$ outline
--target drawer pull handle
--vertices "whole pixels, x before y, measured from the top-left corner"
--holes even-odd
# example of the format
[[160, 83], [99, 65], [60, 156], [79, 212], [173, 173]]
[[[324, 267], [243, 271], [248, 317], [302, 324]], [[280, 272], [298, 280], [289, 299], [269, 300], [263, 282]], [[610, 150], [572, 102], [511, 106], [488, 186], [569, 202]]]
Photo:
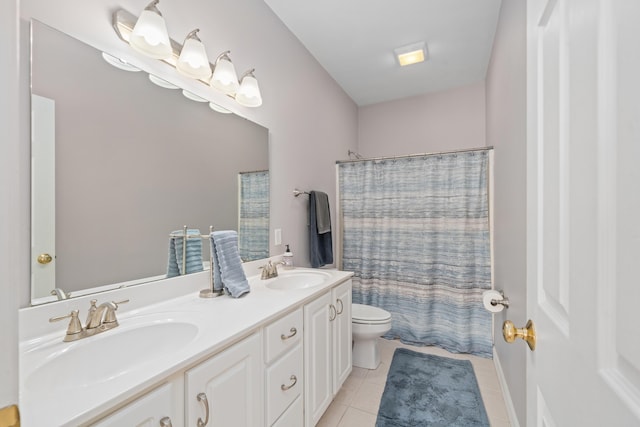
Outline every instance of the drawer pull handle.
[[283, 384], [281, 385], [281, 389], [282, 391], [286, 391], [290, 389], [295, 386], [297, 382], [297, 378], [295, 375], [291, 375], [290, 379], [292, 382], [291, 384], [287, 386]]
[[339, 297], [336, 302], [340, 304], [340, 308], [337, 312], [337, 316], [338, 315], [342, 314], [344, 307], [342, 300]]
[[172, 427], [172, 425], [170, 417], [166, 416], [159, 420], [160, 427]]
[[333, 321], [335, 320], [337, 316], [337, 312], [336, 307], [332, 304], [331, 303], [329, 307], [330, 313], [329, 321]]
[[281, 334], [281, 340], [284, 341], [293, 337], [297, 334], [297, 329], [294, 327], [293, 326], [290, 330], [290, 335], [286, 336], [288, 335]]
[[200, 427], [204, 427], [208, 424], [209, 418], [209, 406], [207, 397], [205, 393], [198, 393], [197, 398], [198, 402], [202, 402], [205, 408], [205, 418], [204, 423], [200, 417], [199, 417], [197, 421], [197, 426]]

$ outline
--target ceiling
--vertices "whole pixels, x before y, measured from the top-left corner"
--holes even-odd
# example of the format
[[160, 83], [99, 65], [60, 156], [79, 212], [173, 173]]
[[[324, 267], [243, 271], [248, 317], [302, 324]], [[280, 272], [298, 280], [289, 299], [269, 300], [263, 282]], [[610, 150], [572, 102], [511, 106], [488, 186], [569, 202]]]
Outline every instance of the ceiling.
[[[264, 0], [267, 4], [354, 101], [360, 106], [444, 90], [484, 80], [491, 53], [501, 0]], [[429, 59], [423, 63], [400, 67], [395, 59], [394, 49], [420, 41], [426, 41]]]

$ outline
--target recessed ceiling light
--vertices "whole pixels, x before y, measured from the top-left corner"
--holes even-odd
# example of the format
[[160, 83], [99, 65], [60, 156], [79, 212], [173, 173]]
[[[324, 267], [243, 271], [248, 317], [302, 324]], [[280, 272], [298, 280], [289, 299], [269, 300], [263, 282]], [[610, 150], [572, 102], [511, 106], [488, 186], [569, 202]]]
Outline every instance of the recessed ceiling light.
[[394, 49], [395, 55], [396, 53], [396, 58], [400, 66], [410, 65], [422, 62], [427, 59], [427, 48], [425, 42], [417, 42], [409, 45]]

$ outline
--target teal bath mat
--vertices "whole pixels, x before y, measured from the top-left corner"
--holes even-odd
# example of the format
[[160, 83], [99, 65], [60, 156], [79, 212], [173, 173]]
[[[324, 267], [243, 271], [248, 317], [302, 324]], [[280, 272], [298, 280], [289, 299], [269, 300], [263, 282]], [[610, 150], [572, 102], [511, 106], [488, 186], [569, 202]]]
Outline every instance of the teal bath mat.
[[404, 348], [397, 348], [394, 354], [377, 417], [376, 427], [444, 426], [477, 427], [490, 427], [471, 362], [415, 352]]

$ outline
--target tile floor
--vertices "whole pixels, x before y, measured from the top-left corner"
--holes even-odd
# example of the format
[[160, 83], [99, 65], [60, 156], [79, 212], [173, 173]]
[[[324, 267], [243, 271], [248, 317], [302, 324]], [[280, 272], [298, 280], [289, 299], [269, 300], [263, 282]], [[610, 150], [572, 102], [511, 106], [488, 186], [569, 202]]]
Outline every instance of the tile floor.
[[483, 400], [486, 408], [490, 423], [492, 427], [509, 427], [510, 424], [503, 396], [493, 362], [492, 360], [464, 354], [453, 354], [436, 347], [415, 347], [403, 344], [396, 340], [392, 341], [380, 338], [381, 364], [376, 370], [370, 370], [354, 367], [352, 373], [319, 422], [317, 427], [374, 427], [377, 413], [393, 354], [397, 347], [405, 347], [415, 351], [471, 361], [474, 368]]

